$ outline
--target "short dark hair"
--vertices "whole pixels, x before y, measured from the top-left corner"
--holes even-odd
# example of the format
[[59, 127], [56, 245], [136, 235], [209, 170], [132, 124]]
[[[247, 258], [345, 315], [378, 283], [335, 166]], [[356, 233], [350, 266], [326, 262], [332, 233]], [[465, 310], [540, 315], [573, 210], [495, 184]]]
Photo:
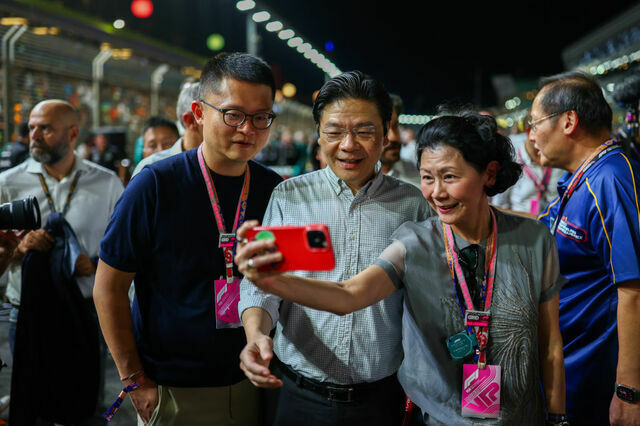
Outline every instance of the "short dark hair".
[[161, 127], [166, 127], [171, 129], [175, 134], [179, 136], [179, 132], [175, 123], [167, 118], [162, 116], [151, 116], [147, 118], [143, 124], [142, 133], [140, 134], [144, 135], [148, 129], [152, 128]]
[[392, 93], [389, 94], [392, 104], [392, 110], [396, 112], [398, 116], [404, 113], [404, 104], [402, 99], [399, 95]]
[[601, 87], [596, 80], [579, 71], [569, 71], [540, 79], [540, 87], [543, 91], [540, 98], [540, 106], [545, 114], [561, 113], [572, 110], [577, 112], [580, 126], [590, 133], [597, 133], [603, 130], [611, 131], [612, 125], [612, 109], [604, 97]]
[[464, 160], [480, 173], [484, 172], [491, 161], [499, 162], [499, 168], [494, 186], [485, 188], [486, 195], [492, 196], [503, 192], [517, 182], [522, 172], [522, 167], [515, 161], [514, 149], [509, 139], [498, 132], [495, 118], [470, 112], [461, 112], [460, 115], [447, 115], [436, 118], [430, 121], [421, 128], [417, 136], [416, 146], [418, 169], [424, 149], [434, 150], [441, 146], [450, 146], [460, 151]]
[[319, 126], [322, 113], [325, 107], [336, 101], [343, 99], [359, 99], [373, 102], [377, 108], [383, 123], [384, 134], [386, 135], [387, 127], [392, 115], [392, 107], [391, 100], [387, 91], [381, 82], [359, 71], [350, 71], [339, 75], [326, 82], [320, 89], [313, 106], [313, 117], [317, 126]]
[[231, 78], [237, 80], [266, 85], [270, 87], [272, 92], [272, 100], [275, 96], [275, 92], [276, 88], [274, 75], [269, 65], [262, 59], [249, 54], [236, 52], [234, 53], [222, 52], [210, 59], [203, 68], [200, 79], [199, 97], [202, 99], [209, 93], [219, 93], [221, 82], [226, 78]]
[[18, 136], [22, 138], [24, 137], [28, 137], [30, 132], [29, 131], [29, 127], [28, 122], [21, 122], [18, 126], [17, 130]]

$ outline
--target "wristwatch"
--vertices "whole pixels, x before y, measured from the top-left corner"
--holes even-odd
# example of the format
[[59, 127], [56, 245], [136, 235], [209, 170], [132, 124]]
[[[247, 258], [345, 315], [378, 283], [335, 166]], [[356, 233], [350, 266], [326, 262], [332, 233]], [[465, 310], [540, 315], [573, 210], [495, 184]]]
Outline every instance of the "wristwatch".
[[620, 384], [615, 384], [615, 392], [618, 398], [625, 402], [632, 403], [640, 401], [640, 391], [632, 387]]
[[566, 414], [547, 413], [546, 416], [545, 420], [545, 424], [548, 426], [568, 426], [569, 424], [568, 419]]

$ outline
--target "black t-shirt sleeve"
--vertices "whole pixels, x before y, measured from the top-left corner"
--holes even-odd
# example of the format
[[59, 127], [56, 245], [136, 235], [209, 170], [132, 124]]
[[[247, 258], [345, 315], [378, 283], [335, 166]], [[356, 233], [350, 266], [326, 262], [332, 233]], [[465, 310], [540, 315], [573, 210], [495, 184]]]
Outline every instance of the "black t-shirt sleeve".
[[157, 183], [154, 173], [148, 168], [140, 172], [136, 179], [131, 180], [116, 205], [101, 242], [99, 256], [104, 262], [117, 269], [128, 272], [136, 272], [140, 263], [140, 256], [150, 252], [150, 248], [152, 244], [152, 231], [155, 220], [155, 201], [157, 197]]

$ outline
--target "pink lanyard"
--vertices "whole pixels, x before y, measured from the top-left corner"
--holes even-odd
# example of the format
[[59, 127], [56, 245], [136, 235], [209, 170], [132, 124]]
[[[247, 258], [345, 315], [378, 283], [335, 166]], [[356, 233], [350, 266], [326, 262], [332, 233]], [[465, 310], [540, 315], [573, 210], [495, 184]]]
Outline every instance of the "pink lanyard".
[[223, 249], [226, 271], [227, 282], [233, 281], [233, 254], [235, 246], [235, 233], [238, 227], [241, 226], [245, 219], [250, 180], [250, 170], [247, 163], [244, 180], [243, 187], [238, 204], [235, 220], [231, 232], [227, 233], [221, 206], [215, 188], [212, 177], [203, 157], [202, 146], [201, 144], [197, 151], [200, 168], [203, 175], [212, 207], [219, 232], [219, 247]]
[[[482, 312], [490, 310], [495, 274], [497, 246], [497, 224], [494, 211], [490, 208], [493, 226], [493, 231], [488, 238], [486, 246], [485, 255], [484, 275], [480, 300]], [[443, 234], [448, 265], [454, 285], [458, 283], [462, 292], [467, 310], [475, 310], [474, 305], [459, 261], [459, 257], [457, 253], [453, 248], [455, 247], [455, 242], [452, 230], [450, 225], [442, 223], [443, 229]], [[479, 357], [478, 363], [482, 365], [486, 365], [486, 356], [485, 351], [488, 340], [488, 322], [486, 326], [476, 327], [476, 336], [478, 341]]]
[[523, 170], [529, 179], [533, 182], [537, 192], [537, 198], [539, 202], [544, 196], [547, 190], [550, 179], [551, 173], [551, 167], [543, 167], [543, 175], [540, 180], [529, 166], [525, 164], [520, 151], [517, 151], [518, 158], [521, 164], [522, 164]]
[[558, 226], [564, 209], [567, 203], [577, 186], [585, 172], [602, 157], [611, 151], [618, 148], [616, 141], [612, 139], [605, 142], [596, 149], [580, 166], [574, 173], [560, 201], [560, 204], [557, 215], [551, 225], [551, 232], [554, 236]]

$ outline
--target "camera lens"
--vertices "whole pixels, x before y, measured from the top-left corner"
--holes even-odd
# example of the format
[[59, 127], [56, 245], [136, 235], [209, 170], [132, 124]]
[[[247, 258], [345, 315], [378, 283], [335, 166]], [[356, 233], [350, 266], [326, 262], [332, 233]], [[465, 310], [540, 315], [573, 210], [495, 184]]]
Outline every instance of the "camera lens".
[[307, 232], [307, 237], [310, 248], [327, 248], [327, 242], [325, 236], [323, 232], [318, 230], [311, 230]]
[[0, 229], [6, 230], [6, 229], [29, 230], [39, 229], [41, 225], [41, 216], [38, 202], [35, 196], [33, 196], [25, 199], [13, 201], [12, 202], [0, 205]]

